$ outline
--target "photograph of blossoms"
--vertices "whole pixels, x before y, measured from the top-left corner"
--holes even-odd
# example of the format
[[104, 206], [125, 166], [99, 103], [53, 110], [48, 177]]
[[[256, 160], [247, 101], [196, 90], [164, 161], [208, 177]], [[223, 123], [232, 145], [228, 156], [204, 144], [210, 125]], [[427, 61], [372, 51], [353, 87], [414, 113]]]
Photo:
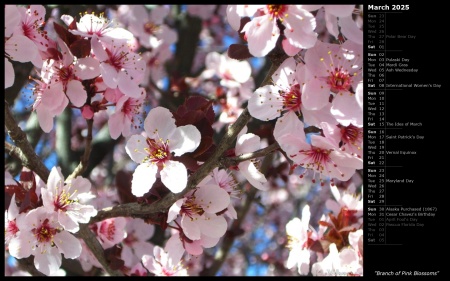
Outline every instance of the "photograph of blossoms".
[[363, 5], [8, 5], [4, 7], [5, 24], [5, 276], [363, 276]]

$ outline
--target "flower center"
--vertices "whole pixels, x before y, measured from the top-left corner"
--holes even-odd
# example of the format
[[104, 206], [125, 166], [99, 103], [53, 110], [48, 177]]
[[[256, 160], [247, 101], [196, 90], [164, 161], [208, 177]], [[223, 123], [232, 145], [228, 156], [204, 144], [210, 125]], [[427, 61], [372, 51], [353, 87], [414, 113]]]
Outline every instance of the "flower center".
[[148, 154], [149, 155], [145, 157], [144, 161], [148, 161], [152, 163], [156, 164], [159, 166], [163, 165], [166, 161], [170, 159], [171, 155], [168, 144], [169, 144], [169, 140], [164, 141], [160, 138], [156, 140], [155, 139], [147, 138], [147, 141], [148, 147], [146, 148], [145, 149]]
[[49, 220], [47, 219], [45, 219], [41, 226], [32, 230], [39, 243], [52, 242], [53, 242], [53, 236], [57, 233], [57, 229], [56, 228], [52, 228], [49, 224]]
[[[114, 67], [117, 71], [121, 70], [122, 68], [128, 60], [127, 56], [128, 54], [128, 52], [122, 51], [115, 53], [111, 52], [111, 50], [107, 49], [106, 49], [109, 59], [108, 58], [108, 63]], [[113, 46], [113, 48], [116, 48], [116, 46]]]
[[280, 95], [283, 97], [284, 101], [283, 100], [284, 108], [290, 111], [296, 111], [300, 110], [301, 102], [301, 98], [300, 85], [298, 84], [294, 84], [296, 85], [291, 86], [290, 90], [286, 92], [280, 91]]
[[191, 221], [194, 220], [193, 216], [201, 216], [204, 212], [203, 208], [196, 203], [195, 201], [196, 197], [194, 196], [190, 196], [184, 203], [181, 208], [180, 214], [184, 214], [192, 219], [191, 220]]
[[9, 221], [8, 224], [7, 229], [5, 231], [5, 235], [6, 233], [6, 232], [11, 233], [13, 235], [15, 235], [19, 230], [19, 229], [16, 224], [15, 220], [13, 221]]
[[288, 16], [283, 14], [287, 11], [287, 5], [267, 5], [267, 9], [269, 14], [270, 14], [270, 20], [274, 19], [273, 18], [282, 20], [282, 16]]
[[99, 233], [101, 233], [110, 241], [114, 241], [114, 237], [116, 233], [115, 221], [111, 220], [102, 223], [99, 230]]
[[131, 117], [136, 114], [138, 114], [140, 113], [140, 109], [142, 105], [142, 104], [139, 100], [132, 98], [128, 98], [124, 103], [123, 108], [122, 106], [122, 111], [126, 116], [130, 116]]
[[348, 91], [350, 87], [352, 82], [351, 75], [345, 70], [341, 67], [337, 67], [332, 71], [331, 70], [330, 74], [327, 79], [327, 82], [330, 86], [332, 92], [336, 93], [340, 91]]
[[[57, 68], [55, 68], [57, 75], [58, 76], [60, 80], [64, 85], [75, 77], [73, 73], [73, 70], [71, 66], [67, 67]], [[58, 79], [55, 81], [58, 82]]]
[[149, 34], [151, 35], [155, 35], [160, 29], [160, 26], [152, 22], [148, 22], [144, 24], [144, 31]]
[[[305, 155], [306, 155], [305, 162], [307, 163], [300, 163], [299, 165], [307, 169], [311, 169], [315, 171], [319, 172], [320, 176], [319, 176], [322, 185], [323, 187], [325, 183], [322, 179], [322, 174], [327, 172], [327, 174], [331, 173], [331, 169], [335, 169], [341, 174], [342, 178], [344, 175], [337, 167], [337, 166], [331, 158], [330, 155], [333, 149], [325, 149], [317, 147], [311, 146], [311, 150], [300, 150], [299, 153]], [[304, 172], [300, 177], [302, 179], [305, 173]], [[315, 183], [315, 179], [313, 177], [312, 182]], [[291, 157], [295, 157], [297, 155], [291, 155]], [[331, 168], [330, 164], [333, 166]]]
[[59, 195], [55, 198], [54, 205], [55, 211], [62, 210], [62, 211], [66, 211], [69, 205], [73, 203], [78, 201], [79, 200], [70, 199], [71, 196], [78, 191], [75, 190], [75, 191], [72, 195], [64, 190], [62, 192], [58, 194]]
[[[363, 137], [363, 128], [359, 128], [353, 125], [354, 124], [349, 124], [351, 125], [344, 127], [346, 126], [339, 125], [341, 129], [340, 128], [341, 135], [342, 145], [349, 144], [354, 146], [359, 150], [361, 149], [360, 145], [362, 141]], [[345, 151], [345, 148], [342, 149]]]
[[[300, 150], [299, 152], [305, 155], [307, 155], [307, 158], [309, 162], [307, 163], [306, 164], [306, 168], [313, 169], [317, 170], [317, 171], [321, 172], [325, 169], [327, 165], [331, 160], [329, 156], [332, 150], [328, 149], [324, 149], [316, 147], [312, 147], [312, 149], [310, 150]], [[305, 165], [303, 162], [299, 165], [303, 166]]]

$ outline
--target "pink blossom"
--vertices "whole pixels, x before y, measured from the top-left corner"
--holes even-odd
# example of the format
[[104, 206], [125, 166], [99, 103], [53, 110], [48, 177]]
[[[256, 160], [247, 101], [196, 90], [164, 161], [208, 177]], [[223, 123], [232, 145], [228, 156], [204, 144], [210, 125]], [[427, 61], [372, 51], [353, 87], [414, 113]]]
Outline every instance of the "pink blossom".
[[[249, 14], [254, 11], [253, 18], [244, 27], [242, 31], [245, 33], [250, 53], [254, 56], [258, 57], [262, 57], [266, 55], [274, 48], [281, 33], [277, 22], [280, 22], [285, 28], [283, 33], [287, 40], [287, 44], [296, 48], [307, 49], [313, 47], [317, 40], [317, 35], [314, 31], [316, 24], [314, 16], [299, 5], [245, 5], [243, 9], [227, 10], [227, 17], [233, 12], [242, 17]], [[249, 10], [252, 12], [242, 12], [242, 10]], [[234, 22], [237, 16], [232, 16]]]
[[294, 163], [307, 169], [313, 170], [314, 172], [319, 174], [320, 181], [324, 184], [322, 177], [324, 176], [332, 178], [336, 178], [343, 181], [347, 180], [354, 174], [356, 169], [363, 169], [362, 159], [353, 156], [342, 151], [330, 141], [324, 137], [316, 135], [311, 135], [311, 144], [307, 143], [303, 124], [294, 114], [290, 113], [278, 119], [274, 129], [274, 136], [281, 148]]
[[57, 215], [53, 212], [49, 213], [45, 208], [39, 207], [28, 212], [25, 218], [19, 226], [20, 232], [18, 237], [10, 242], [9, 246], [10, 254], [15, 257], [20, 259], [29, 257], [30, 255], [34, 255], [34, 264], [37, 270], [47, 275], [52, 275], [56, 273], [60, 267], [62, 262], [62, 253], [66, 259], [74, 259], [79, 257], [81, 253], [81, 245], [78, 239], [68, 232], [64, 230], [58, 222]]
[[[328, 31], [333, 36], [338, 40], [339, 32], [339, 27], [341, 27], [341, 33], [342, 31], [342, 27], [340, 23], [340, 20], [344, 18], [351, 18], [356, 5], [301, 5], [304, 9], [311, 12], [319, 9], [323, 7], [325, 20]], [[361, 41], [362, 39], [362, 31], [361, 33]], [[339, 17], [339, 21], [338, 20]]]
[[184, 197], [178, 200], [170, 207], [167, 220], [168, 223], [172, 222], [178, 215], [181, 215], [181, 226], [185, 235], [192, 240], [197, 240], [201, 238], [201, 234], [211, 237], [216, 238], [223, 236], [227, 229], [227, 223], [225, 219], [222, 215], [216, 215], [221, 211], [225, 210], [230, 203], [230, 196], [225, 190], [216, 185], [204, 185], [190, 192]]
[[211, 248], [217, 245], [221, 237], [213, 237], [207, 236], [202, 233], [199, 240], [191, 240], [184, 234], [182, 229], [180, 228], [172, 234], [172, 236], [168, 239], [166, 243], [165, 250], [175, 260], [179, 257], [181, 257], [185, 251], [191, 255], [198, 256], [202, 254], [204, 248]]
[[341, 148], [341, 150], [351, 154], [358, 157], [363, 157], [363, 128], [356, 127], [352, 123], [348, 126], [339, 125], [335, 126], [330, 126], [327, 122], [322, 122], [321, 125], [325, 137], [333, 142], [336, 146]]
[[79, 231], [79, 223], [88, 223], [91, 217], [97, 215], [97, 210], [93, 207], [95, 206], [80, 204], [78, 200], [91, 191], [91, 184], [89, 180], [79, 176], [65, 182], [60, 167], [53, 167], [48, 178], [47, 187], [41, 189], [42, 199], [44, 207], [50, 212], [56, 212], [58, 215], [58, 220], [65, 230], [75, 233]]
[[147, 8], [143, 5], [130, 5], [127, 14], [129, 20], [128, 25], [128, 29], [138, 38], [141, 45], [151, 49], [163, 44], [168, 46], [174, 43], [178, 40], [178, 34], [164, 23], [164, 19], [169, 15], [171, 9], [167, 6], [156, 6], [149, 12]]
[[24, 213], [19, 213], [19, 209], [16, 203], [15, 196], [15, 194], [13, 194], [8, 210], [5, 211], [5, 245], [8, 245], [12, 239], [15, 239], [18, 235], [20, 231], [18, 225], [22, 224], [20, 221], [24, 219], [25, 215]]
[[153, 252], [153, 244], [147, 242], [153, 235], [155, 231], [154, 225], [149, 224], [138, 218], [131, 218], [127, 220], [126, 229], [126, 238], [122, 242], [122, 248], [121, 257], [124, 261], [126, 266], [130, 268], [139, 263], [140, 263], [141, 259], [145, 254], [149, 254]]
[[192, 152], [197, 148], [200, 143], [201, 137], [200, 133], [194, 125], [176, 126], [172, 113], [168, 109], [161, 107], [156, 107], [151, 110], [144, 122], [144, 127], [147, 137], [140, 135], [135, 135], [131, 136], [126, 145], [126, 151], [133, 161], [139, 164], [133, 175], [132, 186], [132, 193], [136, 196], [143, 196], [152, 186], [156, 180], [157, 174], [160, 174], [162, 183], [173, 193], [181, 192], [185, 188], [187, 181], [187, 169], [180, 161], [171, 160], [172, 152], [174, 156], [180, 156], [188, 152]]
[[350, 41], [346, 41], [342, 45], [325, 43], [319, 42], [312, 48], [307, 50], [305, 56], [305, 62], [310, 77], [305, 84], [302, 99], [305, 107], [309, 109], [320, 109], [329, 103], [330, 92], [335, 94], [335, 100], [333, 100], [333, 104], [336, 110], [335, 101], [341, 96], [348, 95], [352, 96], [351, 90], [356, 88], [362, 77], [362, 47]]
[[46, 31], [42, 30], [43, 26], [44, 28], [46, 11], [44, 5], [31, 5], [27, 7], [17, 7], [19, 12], [21, 16], [21, 26], [16, 30], [31, 40], [40, 51], [46, 51], [49, 47], [49, 41], [52, 41], [48, 36]]
[[140, 98], [141, 90], [138, 86], [143, 77], [143, 74], [145, 70], [145, 62], [141, 60], [141, 56], [133, 52], [126, 42], [122, 40], [114, 41], [102, 44], [98, 39], [96, 35], [94, 35], [91, 40], [92, 51], [100, 62], [100, 70], [105, 84], [109, 87], [114, 89], [118, 87], [123, 94], [135, 98]]
[[319, 126], [321, 121], [326, 120], [332, 124], [338, 124], [330, 112], [331, 105], [325, 106], [317, 110], [310, 110], [305, 105], [304, 95], [306, 78], [305, 70], [307, 71], [302, 63], [297, 64], [294, 58], [287, 58], [280, 66], [276, 72], [272, 75], [273, 85], [267, 85], [257, 89], [248, 102], [248, 109], [251, 116], [263, 121], [267, 121], [275, 119], [288, 112], [292, 112], [303, 115], [304, 122], [310, 125]]
[[357, 231], [351, 232], [348, 235], [348, 237], [349, 243], [358, 255], [359, 259], [359, 262], [362, 267], [363, 263], [363, 249], [364, 243], [363, 229], [358, 229]]
[[149, 51], [142, 53], [142, 60], [146, 62], [146, 66], [143, 80], [141, 84], [142, 86], [146, 86], [153, 87], [151, 82], [154, 82], [161, 90], [164, 85], [164, 80], [167, 76], [165, 65], [166, 61], [172, 57], [172, 52], [167, 44], [159, 44], [158, 46], [153, 48]]
[[363, 219], [363, 199], [361, 194], [355, 194], [355, 187], [352, 183], [347, 189], [341, 193], [338, 188], [334, 185], [330, 186], [330, 188], [335, 200], [329, 199], [326, 202], [326, 207], [336, 216], [342, 211], [347, 214], [348, 224], [348, 229], [358, 228], [362, 225]]
[[220, 85], [229, 88], [237, 88], [250, 79], [251, 74], [252, 70], [249, 62], [245, 61], [240, 61], [233, 59], [229, 58], [227, 54], [221, 54], [217, 52], [211, 52], [207, 54], [205, 61], [206, 70], [202, 71], [201, 78], [204, 79], [208, 79], [216, 75], [220, 80]]
[[157, 276], [187, 276], [187, 272], [180, 260], [176, 260], [172, 259], [170, 255], [162, 248], [158, 246], [155, 246], [153, 252], [153, 256], [149, 255], [144, 255], [142, 258], [142, 263], [149, 271]]
[[87, 272], [91, 270], [93, 266], [97, 267], [98, 268], [103, 268], [103, 267], [95, 256], [90, 249], [86, 244], [83, 239], [79, 239], [82, 249], [80, 256], [78, 257], [78, 261], [79, 261], [82, 268], [85, 272]]
[[[142, 107], [144, 102], [145, 94], [145, 89], [141, 87], [141, 96], [138, 98], [132, 98], [128, 96], [121, 94], [121, 97], [117, 101], [115, 108], [115, 112], [112, 114], [108, 120], [108, 125], [111, 138], [116, 139], [122, 134], [125, 138], [131, 135], [131, 131], [133, 124], [135, 128], [140, 126], [139, 122], [140, 122], [139, 116], [142, 112]], [[116, 91], [121, 92], [117, 88]]]
[[14, 69], [10, 60], [15, 61], [22, 62], [22, 63], [31, 61], [38, 55], [38, 51], [34, 43], [27, 37], [16, 31], [20, 24], [21, 17], [18, 8], [14, 5], [5, 5], [5, 89], [10, 87], [14, 84], [15, 76]]
[[348, 126], [352, 124], [358, 127], [363, 127], [364, 123], [363, 104], [362, 100], [363, 98], [363, 83], [361, 80], [357, 85], [355, 90], [355, 94], [350, 93], [346, 94], [340, 94], [335, 96], [333, 100], [331, 109], [330, 111], [336, 121], [337, 121], [344, 126]]
[[125, 229], [126, 223], [126, 218], [122, 217], [117, 217], [115, 218], [106, 219], [91, 226], [91, 228], [97, 235], [97, 237], [101, 244], [105, 249], [112, 247], [117, 244], [121, 242], [125, 239], [126, 235]]
[[340, 17], [338, 21], [338, 25], [341, 27], [341, 32], [347, 39], [356, 43], [356, 44], [363, 45], [364, 41], [363, 40], [363, 33], [362, 28], [358, 26], [357, 22], [353, 19], [352, 15], [345, 17]]
[[48, 84], [38, 80], [34, 80], [35, 82], [35, 88], [33, 89], [33, 93], [36, 97], [35, 101], [33, 105], [33, 110], [36, 111], [39, 123], [40, 126], [45, 133], [49, 133], [53, 127], [53, 118], [58, 115], [61, 114], [68, 104], [70, 100], [63, 94], [63, 85], [59, 83], [50, 88]]
[[302, 218], [300, 219], [296, 217], [292, 219], [287, 223], [286, 228], [286, 233], [288, 237], [288, 247], [290, 250], [288, 259], [286, 262], [286, 267], [290, 269], [297, 265], [299, 274], [303, 275], [307, 275], [309, 273], [310, 263], [310, 258], [311, 254], [309, 248], [312, 244], [314, 240], [317, 240], [317, 233], [310, 227], [309, 223], [311, 215], [309, 205], [305, 205], [302, 210]]
[[229, 194], [230, 198], [230, 203], [226, 209], [226, 211], [224, 214], [233, 219], [237, 219], [237, 213], [231, 201], [231, 198], [240, 198], [242, 191], [238, 189], [238, 185], [235, 179], [232, 174], [223, 169], [220, 170], [216, 167], [213, 171], [198, 184], [198, 188], [205, 185], [217, 185], [223, 189]]
[[129, 276], [148, 276], [148, 272], [146, 268], [142, 265], [141, 261], [140, 261], [133, 266], [130, 269], [126, 274]]
[[[94, 13], [90, 14], [85, 13], [76, 24], [77, 28], [76, 30], [69, 30], [71, 33], [85, 37], [91, 38], [95, 36], [96, 37], [103, 41], [125, 40], [128, 41], [132, 40], [134, 36], [131, 32], [125, 29], [118, 26], [118, 24], [105, 18], [103, 14], [96, 16]], [[74, 19], [71, 15], [62, 15], [61, 19], [68, 25], [70, 25]]]

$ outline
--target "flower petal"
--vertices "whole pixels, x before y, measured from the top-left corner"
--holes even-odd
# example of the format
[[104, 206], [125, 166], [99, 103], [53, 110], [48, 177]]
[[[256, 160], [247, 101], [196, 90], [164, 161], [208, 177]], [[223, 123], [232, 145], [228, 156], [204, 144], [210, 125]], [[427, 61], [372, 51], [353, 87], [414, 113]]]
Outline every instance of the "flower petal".
[[163, 107], [156, 107], [151, 109], [144, 122], [144, 128], [149, 138], [156, 139], [162, 138], [164, 140], [170, 139], [170, 137], [174, 132], [176, 128], [175, 121], [171, 112], [167, 109]]
[[42, 254], [40, 250], [35, 251], [34, 264], [37, 270], [43, 273], [48, 276], [54, 274], [58, 271], [61, 266], [62, 262], [62, 258], [60, 253], [58, 252], [58, 248], [54, 247], [50, 247], [47, 252], [43, 253]]
[[270, 85], [266, 85], [257, 89], [251, 97], [248, 102], [248, 109], [251, 116], [260, 120], [265, 121], [272, 120], [280, 116], [280, 114], [283, 104], [283, 102], [278, 93], [278, 87]]
[[186, 187], [187, 179], [187, 170], [185, 166], [181, 163], [177, 161], [172, 161], [170, 160], [165, 163], [165, 167], [160, 172], [161, 176], [161, 180], [164, 185], [173, 193], [178, 193], [182, 191]]
[[132, 135], [128, 140], [125, 149], [127, 153], [133, 161], [139, 164], [141, 164], [148, 155], [149, 154], [145, 151], [148, 147], [148, 145], [144, 136], [140, 135]]
[[79, 257], [82, 249], [80, 241], [74, 236], [68, 232], [67, 231], [63, 231], [54, 235], [54, 242], [55, 244], [58, 248], [60, 252], [64, 254], [64, 257], [70, 259], [74, 259]]
[[84, 58], [79, 58], [74, 66], [74, 69], [75, 73], [80, 79], [85, 80], [92, 79], [100, 75], [101, 74], [100, 69], [100, 64], [98, 60], [94, 58], [90, 57], [86, 57]]
[[86, 101], [87, 97], [87, 94], [81, 82], [81, 81], [76, 80], [72, 80], [68, 82], [67, 87], [66, 93], [72, 103], [75, 107], [80, 107], [84, 105]]
[[267, 189], [262, 183], [268, 182], [267, 181], [264, 175], [264, 174], [261, 173], [251, 161], [245, 161], [238, 164], [239, 170], [245, 177], [248, 180], [251, 185], [260, 190], [265, 190]]
[[144, 163], [139, 165], [136, 169], [133, 174], [132, 185], [131, 190], [132, 188], [132, 194], [138, 197], [141, 197], [150, 190], [156, 180], [157, 166], [152, 164]]
[[171, 137], [169, 145], [170, 145], [170, 151], [173, 152], [175, 156], [180, 156], [186, 153], [195, 151], [199, 145], [201, 140], [201, 135], [199, 131], [195, 126], [191, 125], [181, 126], [176, 128], [174, 133]]

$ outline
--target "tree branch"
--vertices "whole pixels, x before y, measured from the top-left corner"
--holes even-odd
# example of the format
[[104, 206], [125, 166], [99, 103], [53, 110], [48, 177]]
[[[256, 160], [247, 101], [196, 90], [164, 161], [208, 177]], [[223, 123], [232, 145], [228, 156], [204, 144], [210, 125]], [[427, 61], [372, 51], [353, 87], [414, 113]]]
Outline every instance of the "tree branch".
[[34, 149], [28, 141], [26, 135], [17, 124], [9, 108], [7, 101], [5, 99], [5, 127], [7, 128], [7, 132], [16, 145], [20, 150], [24, 158], [23, 165], [33, 171], [46, 183], [49, 175], [49, 170], [45, 166], [42, 161], [37, 155], [34, 150]]
[[93, 135], [92, 137], [93, 123], [93, 119], [89, 119], [87, 120], [88, 132], [86, 139], [85, 150], [83, 155], [81, 158], [80, 162], [71, 175], [69, 175], [67, 179], [72, 179], [83, 174], [83, 173], [87, 168], [92, 148], [92, 143]]

